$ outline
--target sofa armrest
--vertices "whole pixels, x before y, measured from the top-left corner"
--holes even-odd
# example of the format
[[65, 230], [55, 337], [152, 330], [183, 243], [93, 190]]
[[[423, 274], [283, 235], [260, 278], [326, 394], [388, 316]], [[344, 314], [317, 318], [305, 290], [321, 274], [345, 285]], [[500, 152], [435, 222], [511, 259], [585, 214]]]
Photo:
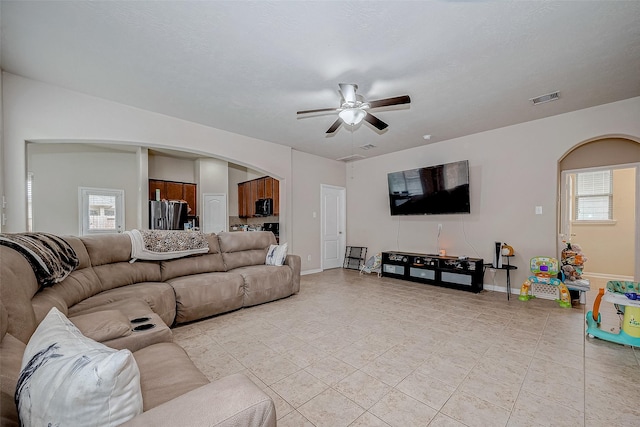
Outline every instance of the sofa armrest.
[[300, 288], [301, 266], [301, 259], [299, 255], [288, 254], [286, 257], [284, 264], [290, 266], [293, 271], [293, 294], [298, 293]]
[[168, 425], [206, 426], [211, 427], [238, 426], [275, 427], [276, 423], [275, 407], [272, 399], [243, 374], [234, 374], [198, 388], [136, 416], [122, 426], [131, 427], [135, 426]]

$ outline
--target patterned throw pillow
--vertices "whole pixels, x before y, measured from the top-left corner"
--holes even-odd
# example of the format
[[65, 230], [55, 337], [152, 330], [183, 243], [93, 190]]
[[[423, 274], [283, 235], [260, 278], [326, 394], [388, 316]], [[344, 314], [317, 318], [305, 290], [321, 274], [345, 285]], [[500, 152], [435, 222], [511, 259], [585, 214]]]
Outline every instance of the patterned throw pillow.
[[280, 245], [270, 245], [266, 258], [266, 265], [274, 265], [279, 266], [283, 265], [286, 258], [287, 252], [287, 243]]
[[130, 350], [115, 350], [85, 337], [57, 308], [52, 308], [31, 337], [25, 351], [15, 396], [22, 426], [117, 426], [143, 412], [139, 370]]

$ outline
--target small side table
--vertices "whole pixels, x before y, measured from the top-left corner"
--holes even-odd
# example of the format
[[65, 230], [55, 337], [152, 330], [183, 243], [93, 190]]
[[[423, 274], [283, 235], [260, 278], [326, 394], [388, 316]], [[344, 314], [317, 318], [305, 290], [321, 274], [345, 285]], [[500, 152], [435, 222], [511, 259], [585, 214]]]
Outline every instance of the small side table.
[[510, 276], [510, 270], [516, 270], [518, 267], [510, 264], [510, 259], [514, 255], [504, 255], [503, 258], [506, 258], [507, 263], [502, 265], [501, 267], [494, 267], [492, 263], [485, 263], [483, 266], [483, 275], [487, 269], [504, 270], [506, 271], [506, 275], [507, 293], [508, 300], [510, 300], [511, 289]]

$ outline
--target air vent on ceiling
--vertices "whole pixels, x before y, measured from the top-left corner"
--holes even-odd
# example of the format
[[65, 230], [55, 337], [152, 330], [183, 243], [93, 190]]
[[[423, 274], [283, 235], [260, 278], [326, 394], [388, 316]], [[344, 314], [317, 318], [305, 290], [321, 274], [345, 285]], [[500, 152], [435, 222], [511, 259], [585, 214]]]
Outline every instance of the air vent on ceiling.
[[559, 98], [559, 91], [556, 91], [551, 93], [532, 98], [529, 100], [534, 104], [532, 105], [536, 105], [556, 100], [560, 99]]
[[362, 159], [366, 158], [364, 156], [356, 154], [355, 154], [344, 157], [342, 157], [335, 160], [346, 162], [348, 162]]
[[375, 148], [376, 146], [372, 144], [365, 144], [365, 145], [358, 147], [364, 150], [368, 150], [372, 148]]

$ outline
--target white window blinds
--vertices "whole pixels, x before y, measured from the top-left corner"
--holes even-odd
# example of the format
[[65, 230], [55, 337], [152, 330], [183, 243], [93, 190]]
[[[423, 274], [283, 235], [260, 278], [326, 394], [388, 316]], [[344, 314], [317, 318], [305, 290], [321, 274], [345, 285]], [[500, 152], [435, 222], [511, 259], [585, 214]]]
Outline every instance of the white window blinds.
[[575, 220], [582, 221], [586, 221], [609, 220], [613, 219], [612, 210], [612, 170], [601, 170], [598, 171], [578, 173], [577, 178], [576, 201], [576, 216]]

